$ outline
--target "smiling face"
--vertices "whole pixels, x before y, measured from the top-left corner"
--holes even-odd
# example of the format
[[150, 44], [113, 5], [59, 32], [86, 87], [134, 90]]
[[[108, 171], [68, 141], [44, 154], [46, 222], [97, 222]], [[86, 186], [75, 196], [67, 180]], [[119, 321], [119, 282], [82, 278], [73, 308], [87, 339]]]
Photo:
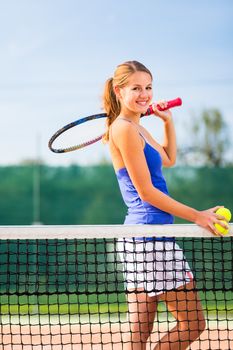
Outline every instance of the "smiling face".
[[120, 101], [121, 105], [121, 114], [128, 115], [145, 113], [148, 108], [153, 96], [152, 87], [152, 80], [151, 75], [145, 72], [137, 71], [132, 74], [128, 79], [127, 83], [124, 87], [120, 88], [116, 88], [116, 92], [117, 96]]

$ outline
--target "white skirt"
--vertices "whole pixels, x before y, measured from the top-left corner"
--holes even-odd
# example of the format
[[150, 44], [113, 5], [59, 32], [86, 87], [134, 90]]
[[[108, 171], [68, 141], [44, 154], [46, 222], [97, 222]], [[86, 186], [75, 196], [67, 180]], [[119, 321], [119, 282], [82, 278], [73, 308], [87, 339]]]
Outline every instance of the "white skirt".
[[189, 265], [185, 258], [183, 251], [175, 242], [169, 241], [143, 241], [126, 239], [128, 240], [119, 240], [117, 246], [118, 253], [123, 264], [124, 279], [126, 291], [132, 291], [142, 287], [149, 296], [155, 296], [164, 293], [164, 292], [174, 290], [192, 281], [193, 279], [193, 275]]

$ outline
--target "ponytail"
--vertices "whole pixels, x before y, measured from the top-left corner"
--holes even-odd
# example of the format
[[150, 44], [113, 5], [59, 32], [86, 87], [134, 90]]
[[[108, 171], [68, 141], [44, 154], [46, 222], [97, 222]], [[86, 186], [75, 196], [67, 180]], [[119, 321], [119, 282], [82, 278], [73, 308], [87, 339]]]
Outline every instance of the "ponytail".
[[121, 109], [120, 102], [117, 100], [116, 95], [114, 91], [113, 84], [113, 78], [109, 78], [106, 82], [105, 84], [103, 98], [103, 107], [107, 115], [107, 119], [106, 124], [107, 130], [104, 136], [103, 135], [103, 140], [105, 143], [108, 142], [109, 138], [109, 127], [120, 113]]
[[130, 76], [134, 73], [138, 71], [148, 73], [153, 80], [151, 73], [144, 65], [137, 61], [128, 61], [124, 63], [119, 65], [118, 65], [114, 73], [113, 78], [108, 79], [105, 84], [103, 98], [103, 108], [107, 114], [107, 118], [106, 125], [107, 129], [105, 135], [103, 136], [103, 140], [106, 144], [109, 139], [109, 129], [111, 125], [120, 113], [121, 111], [121, 106], [120, 102], [117, 98], [114, 90], [114, 86], [118, 86], [119, 88], [123, 88], [127, 83]]

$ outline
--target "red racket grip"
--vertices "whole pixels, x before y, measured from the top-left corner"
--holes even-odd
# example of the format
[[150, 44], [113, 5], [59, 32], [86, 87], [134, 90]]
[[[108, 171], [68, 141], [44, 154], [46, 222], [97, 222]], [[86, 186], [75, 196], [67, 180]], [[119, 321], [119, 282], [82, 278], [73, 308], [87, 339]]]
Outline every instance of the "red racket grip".
[[[174, 107], [180, 106], [182, 105], [182, 101], [181, 98], [178, 98], [171, 100], [167, 102], [167, 107], [165, 108], [161, 108], [157, 103], [157, 106], [156, 106], [159, 111], [164, 111]], [[149, 115], [154, 114], [154, 112], [152, 106], [153, 105], [150, 105], [147, 111], [144, 115]]]

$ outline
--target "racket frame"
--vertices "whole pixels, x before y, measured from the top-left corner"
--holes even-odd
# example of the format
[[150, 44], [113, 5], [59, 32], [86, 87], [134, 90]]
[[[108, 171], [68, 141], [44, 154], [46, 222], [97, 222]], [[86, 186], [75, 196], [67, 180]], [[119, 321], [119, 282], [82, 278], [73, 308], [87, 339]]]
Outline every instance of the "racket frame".
[[[64, 148], [54, 148], [53, 145], [54, 141], [62, 134], [66, 131], [74, 127], [82, 124], [89, 121], [108, 117], [106, 113], [99, 113], [101, 114], [96, 114], [84, 117], [70, 123], [66, 125], [57, 131], [50, 139], [48, 143], [48, 146], [51, 151], [55, 153], [65, 153], [77, 150], [79, 150], [85, 147], [93, 144], [99, 141], [103, 138], [104, 134], [98, 136], [88, 141], [79, 144]], [[158, 104], [156, 107], [161, 111], [178, 106], [182, 105], [182, 101], [179, 97], [175, 99], [170, 101], [168, 101], [167, 106], [165, 109], [161, 108]], [[151, 104], [145, 114], [142, 114], [141, 117], [147, 116], [150, 115], [154, 113], [152, 105]]]

